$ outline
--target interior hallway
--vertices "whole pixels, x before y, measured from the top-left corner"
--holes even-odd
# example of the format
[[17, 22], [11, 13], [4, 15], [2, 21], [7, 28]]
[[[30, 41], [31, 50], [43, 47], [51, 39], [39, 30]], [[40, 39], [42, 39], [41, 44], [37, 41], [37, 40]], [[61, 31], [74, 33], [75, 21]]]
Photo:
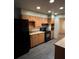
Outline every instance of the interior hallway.
[[55, 51], [54, 50], [55, 48], [53, 44], [58, 40], [54, 39], [52, 40], [48, 41], [50, 42], [44, 43], [38, 46], [31, 49], [30, 49], [29, 53], [26, 54], [16, 59], [54, 59], [54, 55]]

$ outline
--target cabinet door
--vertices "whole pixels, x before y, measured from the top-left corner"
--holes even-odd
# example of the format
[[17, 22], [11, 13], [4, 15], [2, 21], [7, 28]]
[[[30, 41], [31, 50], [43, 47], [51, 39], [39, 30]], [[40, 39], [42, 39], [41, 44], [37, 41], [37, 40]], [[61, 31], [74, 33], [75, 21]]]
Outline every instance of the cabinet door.
[[31, 49], [33, 45], [32, 36], [32, 35], [30, 35], [30, 41]]
[[38, 45], [38, 34], [35, 34], [34, 38], [34, 42], [35, 46]]
[[44, 33], [40, 33], [42, 34], [38, 34], [38, 42], [39, 44], [44, 42]]
[[37, 42], [38, 38], [37, 40], [38, 36], [36, 35], [32, 35], [30, 36], [31, 44], [31, 48], [32, 48], [38, 44], [38, 40]]
[[31, 35], [30, 38], [31, 44], [31, 48], [35, 47], [35, 46], [39, 45], [39, 44], [44, 42], [44, 33], [40, 33], [40, 34]]
[[55, 45], [55, 59], [65, 59], [65, 48], [63, 48], [59, 46]]

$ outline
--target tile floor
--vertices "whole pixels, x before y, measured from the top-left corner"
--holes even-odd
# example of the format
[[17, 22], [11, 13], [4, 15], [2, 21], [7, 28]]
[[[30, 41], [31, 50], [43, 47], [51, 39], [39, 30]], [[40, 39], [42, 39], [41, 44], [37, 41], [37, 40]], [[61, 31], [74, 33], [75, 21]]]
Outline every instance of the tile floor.
[[30, 49], [29, 53], [26, 54], [16, 59], [54, 59], [54, 52], [55, 54], [54, 50], [55, 48], [53, 44], [57, 41], [59, 40], [54, 39], [52, 40], [51, 40], [46, 43], [44, 43], [38, 46], [31, 49]]

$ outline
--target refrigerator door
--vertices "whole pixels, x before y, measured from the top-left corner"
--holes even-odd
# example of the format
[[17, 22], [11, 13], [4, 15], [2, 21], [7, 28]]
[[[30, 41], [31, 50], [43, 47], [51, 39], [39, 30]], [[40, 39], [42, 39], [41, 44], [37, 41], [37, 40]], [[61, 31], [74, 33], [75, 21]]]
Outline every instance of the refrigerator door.
[[20, 56], [28, 52], [30, 48], [30, 43], [29, 34], [28, 21], [27, 20], [15, 19], [14, 22], [14, 55], [15, 59]]

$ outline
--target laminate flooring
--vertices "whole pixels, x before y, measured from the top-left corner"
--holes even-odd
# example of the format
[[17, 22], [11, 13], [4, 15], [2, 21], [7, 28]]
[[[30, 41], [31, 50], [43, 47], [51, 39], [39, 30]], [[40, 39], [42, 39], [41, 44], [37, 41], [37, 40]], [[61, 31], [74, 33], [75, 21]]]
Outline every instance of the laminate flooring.
[[31, 49], [30, 50], [29, 52], [18, 58], [16, 59], [54, 59], [55, 49], [54, 43], [59, 40], [53, 39], [45, 43], [39, 45]]

